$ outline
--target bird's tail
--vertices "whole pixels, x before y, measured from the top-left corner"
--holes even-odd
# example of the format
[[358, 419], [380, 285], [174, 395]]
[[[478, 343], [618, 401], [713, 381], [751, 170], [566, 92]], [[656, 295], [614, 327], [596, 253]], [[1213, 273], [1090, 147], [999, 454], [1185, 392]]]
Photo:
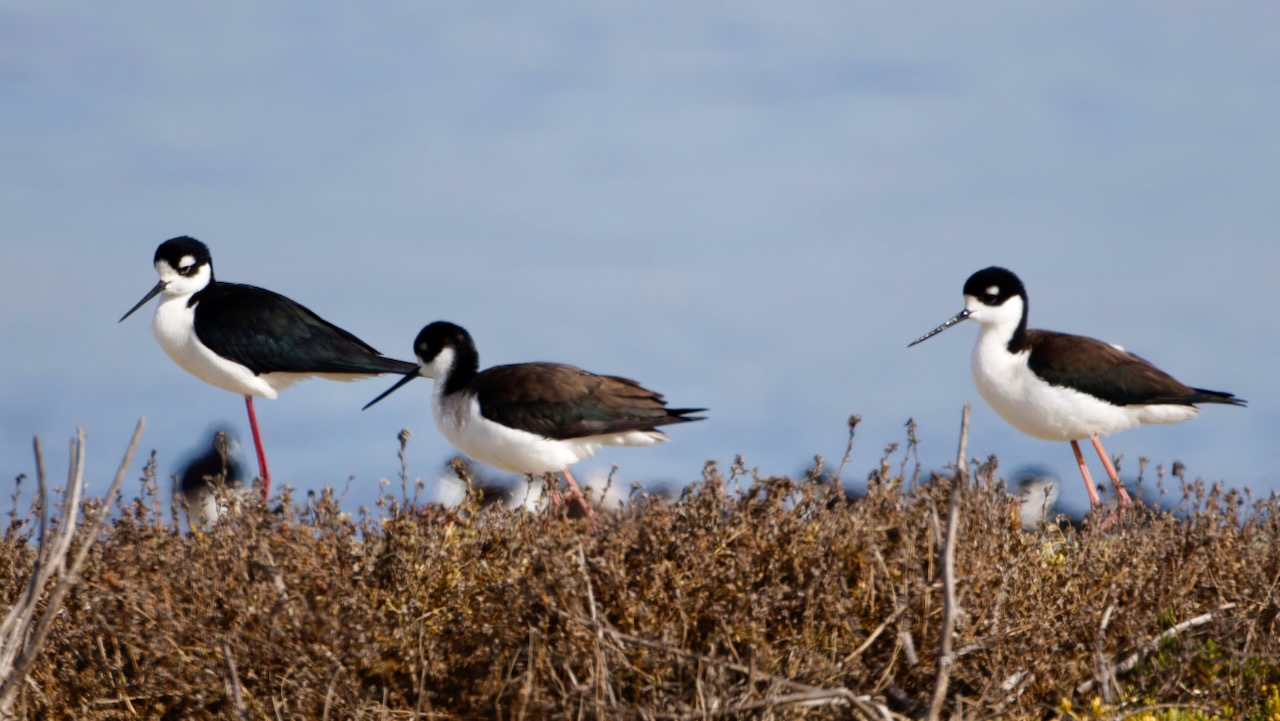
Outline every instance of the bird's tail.
[[1242, 407], [1247, 405], [1247, 401], [1237, 397], [1233, 394], [1229, 393], [1197, 388], [1192, 388], [1196, 395], [1185, 399], [1192, 404], [1201, 403], [1216, 403], [1233, 405]]

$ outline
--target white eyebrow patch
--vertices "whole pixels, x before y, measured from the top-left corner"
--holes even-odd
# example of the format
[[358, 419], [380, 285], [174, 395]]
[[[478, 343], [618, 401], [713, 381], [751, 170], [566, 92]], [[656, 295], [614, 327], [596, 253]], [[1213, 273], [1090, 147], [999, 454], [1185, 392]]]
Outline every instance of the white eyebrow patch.
[[191, 255], [186, 255], [181, 258], [178, 265], [179, 268], [182, 269], [188, 268], [195, 265], [196, 261], [195, 257]]
[[1000, 291], [1000, 287], [997, 285], [992, 285], [987, 288], [986, 291], [987, 294], [993, 296], [999, 295]]

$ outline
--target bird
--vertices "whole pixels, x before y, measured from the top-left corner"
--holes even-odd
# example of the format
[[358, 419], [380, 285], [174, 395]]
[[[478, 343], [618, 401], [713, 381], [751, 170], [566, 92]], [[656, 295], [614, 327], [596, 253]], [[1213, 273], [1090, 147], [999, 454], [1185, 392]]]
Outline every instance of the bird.
[[385, 373], [405, 374], [417, 370], [417, 364], [384, 357], [363, 341], [288, 298], [260, 287], [216, 281], [210, 251], [204, 243], [189, 236], [178, 236], [158, 245], [153, 262], [160, 281], [120, 319], [121, 323], [149, 301], [160, 294], [151, 326], [161, 348], [182, 368], [212, 385], [244, 396], [256, 452], [265, 501], [269, 493], [270, 475], [253, 404], [253, 397], [276, 399], [278, 392], [300, 380], [315, 376], [344, 381]]
[[1200, 410], [1196, 404], [1246, 405], [1246, 401], [1230, 393], [1187, 386], [1144, 359], [1117, 346], [1090, 337], [1027, 328], [1028, 298], [1024, 284], [1012, 271], [994, 265], [971, 274], [963, 288], [965, 308], [932, 331], [909, 344], [910, 348], [967, 319], [981, 325], [971, 358], [971, 372], [980, 395], [1006, 421], [1024, 433], [1044, 440], [1069, 441], [1089, 495], [1091, 510], [1097, 511], [1102, 504], [1077, 442], [1089, 438], [1118, 494], [1117, 516], [1132, 503], [1099, 437], [1144, 424], [1173, 424], [1196, 417]]
[[[518, 478], [490, 475], [470, 464], [463, 464], [464, 474], [451, 463], [448, 471], [436, 479], [434, 501], [446, 506], [459, 506], [471, 496], [479, 507], [492, 506], [512, 510], [537, 511], [550, 495], [545, 484], [526, 475]], [[614, 482], [610, 475], [600, 474], [586, 479], [582, 484], [585, 489], [599, 493], [593, 507], [612, 511], [622, 510], [631, 500], [619, 483]], [[568, 509], [569, 518], [586, 515], [579, 506]], [[637, 482], [632, 488], [633, 493], [645, 487]]]
[[363, 408], [367, 409], [420, 375], [434, 379], [433, 414], [438, 429], [455, 448], [474, 459], [503, 470], [533, 476], [560, 471], [589, 519], [594, 516], [568, 466], [593, 455], [603, 446], [648, 446], [670, 439], [659, 427], [705, 419], [691, 414], [705, 412], [703, 408], [668, 408], [662, 396], [627, 378], [593, 373], [562, 363], [537, 362], [495, 366], [480, 372], [478, 350], [468, 330], [450, 322], [436, 321], [424, 327], [413, 342], [418, 366]]
[[179, 478], [179, 493], [188, 517], [188, 525], [193, 529], [206, 529], [212, 526], [227, 509], [221, 505], [221, 500], [215, 492], [215, 487], [222, 486], [230, 492], [229, 499], [238, 497], [243, 481], [243, 471], [238, 452], [239, 444], [227, 430], [219, 429], [214, 434], [212, 444], [202, 452], [194, 454], [185, 464]]
[[1018, 502], [1017, 513], [1018, 526], [1025, 531], [1035, 531], [1047, 520], [1051, 520], [1060, 494], [1059, 484], [1051, 472], [1041, 466], [1029, 466], [1021, 469], [1014, 475], [1012, 487], [1017, 491], [1011, 494]]

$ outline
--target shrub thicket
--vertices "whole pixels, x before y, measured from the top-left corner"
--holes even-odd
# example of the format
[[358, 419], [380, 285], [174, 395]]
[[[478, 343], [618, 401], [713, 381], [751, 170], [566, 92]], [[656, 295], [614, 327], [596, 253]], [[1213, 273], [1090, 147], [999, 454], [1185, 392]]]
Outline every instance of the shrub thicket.
[[[700, 480], [672, 502], [637, 496], [623, 512], [600, 515], [594, 532], [586, 522], [466, 503], [458, 509], [410, 505], [387, 497], [371, 512], [343, 513], [331, 492], [248, 507], [209, 531], [190, 535], [158, 511], [149, 480], [94, 546], [81, 581], [68, 597], [15, 708], [20, 718], [318, 718], [337, 719], [586, 718], [860, 718], [887, 710], [909, 717], [924, 714], [933, 692], [943, 609], [938, 561], [951, 483], [927, 480], [891, 447], [854, 502], [815, 472], [798, 480], [755, 477], [738, 462], [726, 471], [709, 464]], [[1280, 719], [1280, 503], [1190, 482], [1174, 508], [1140, 507], [1106, 530], [1062, 524], [1024, 533], [991, 459], [960, 490], [954, 654], [945, 713], [969, 717], [1126, 716], [1146, 709], [1156, 714]], [[0, 594], [10, 600], [22, 593], [31, 570], [30, 524], [17, 518], [0, 546]]]

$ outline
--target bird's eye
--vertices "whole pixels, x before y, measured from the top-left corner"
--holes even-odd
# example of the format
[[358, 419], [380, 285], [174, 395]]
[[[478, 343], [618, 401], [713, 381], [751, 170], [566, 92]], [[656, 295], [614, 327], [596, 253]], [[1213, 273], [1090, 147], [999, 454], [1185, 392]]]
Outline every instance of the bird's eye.
[[179, 274], [183, 276], [190, 276], [194, 271], [196, 267], [195, 265], [191, 265], [178, 268]]

